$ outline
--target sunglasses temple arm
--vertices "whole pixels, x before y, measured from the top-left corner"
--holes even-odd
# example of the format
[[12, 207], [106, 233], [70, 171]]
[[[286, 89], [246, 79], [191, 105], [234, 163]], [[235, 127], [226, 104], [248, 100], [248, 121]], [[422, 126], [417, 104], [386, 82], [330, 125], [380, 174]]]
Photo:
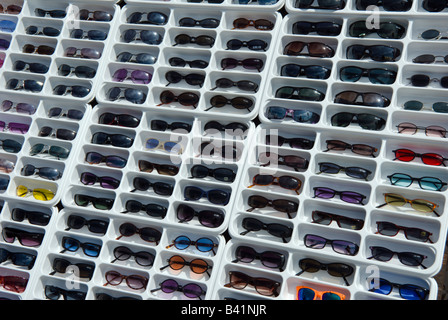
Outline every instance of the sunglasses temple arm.
[[305, 272], [307, 270], [301, 270], [300, 272], [296, 273], [296, 276], [299, 276]]
[[212, 106], [208, 108], [203, 111], [208, 111], [212, 109], [213, 108], [215, 107], [213, 106]]
[[387, 202], [385, 203], [384, 203], [380, 205], [379, 205], [375, 208], [380, 208], [388, 204]]
[[434, 209], [433, 212], [437, 217], [440, 217], [440, 213], [439, 215]]
[[247, 230], [242, 232], [241, 231], [240, 235], [245, 235], [249, 233], [250, 231], [251, 230]]
[[162, 270], [163, 270], [171, 265], [168, 265], [170, 264], [163, 266], [159, 269]]
[[350, 285], [348, 281], [344, 275], [343, 278], [343, 279], [346, 285], [349, 286]]
[[171, 244], [167, 246], [166, 245], [166, 249], [168, 249], [172, 247], [173, 245], [174, 247], [174, 243]]

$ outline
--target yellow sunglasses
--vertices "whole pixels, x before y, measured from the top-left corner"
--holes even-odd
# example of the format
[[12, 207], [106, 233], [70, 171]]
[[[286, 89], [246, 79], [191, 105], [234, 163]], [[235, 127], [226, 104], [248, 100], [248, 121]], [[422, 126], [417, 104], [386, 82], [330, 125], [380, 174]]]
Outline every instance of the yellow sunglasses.
[[53, 199], [55, 195], [51, 190], [44, 189], [40, 188], [32, 190], [33, 189], [28, 189], [26, 186], [20, 185], [17, 188], [17, 196], [21, 197], [25, 197], [31, 193], [36, 200], [44, 201], [48, 201]]

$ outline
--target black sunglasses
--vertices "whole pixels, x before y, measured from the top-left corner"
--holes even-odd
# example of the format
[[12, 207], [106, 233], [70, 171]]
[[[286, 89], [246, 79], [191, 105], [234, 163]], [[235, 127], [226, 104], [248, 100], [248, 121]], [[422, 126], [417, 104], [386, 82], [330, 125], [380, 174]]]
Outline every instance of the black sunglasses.
[[275, 223], [271, 223], [267, 224], [257, 219], [253, 218], [244, 218], [242, 221], [242, 228], [247, 229], [239, 234], [244, 236], [250, 232], [256, 232], [262, 230], [266, 230], [270, 234], [274, 236], [282, 239], [285, 244], [289, 241], [287, 239], [291, 237], [292, 233], [292, 228], [289, 227], [282, 224]]
[[148, 215], [152, 217], [158, 217], [163, 219], [166, 215], [168, 208], [159, 204], [153, 203], [143, 204], [140, 202], [136, 200], [127, 200], [125, 206], [126, 210], [121, 213], [129, 213], [127, 212], [136, 213], [142, 211], [146, 213]]

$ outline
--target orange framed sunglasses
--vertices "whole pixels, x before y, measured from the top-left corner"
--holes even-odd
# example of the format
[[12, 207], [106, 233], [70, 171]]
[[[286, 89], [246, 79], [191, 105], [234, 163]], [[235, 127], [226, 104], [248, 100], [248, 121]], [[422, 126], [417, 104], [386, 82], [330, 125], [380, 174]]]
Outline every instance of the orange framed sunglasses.
[[345, 295], [341, 293], [337, 292], [329, 291], [319, 291], [314, 289], [307, 286], [297, 286], [296, 289], [296, 296], [297, 300], [345, 300]]
[[440, 216], [435, 210], [438, 206], [438, 205], [430, 201], [422, 199], [408, 199], [398, 194], [392, 193], [385, 193], [384, 195], [385, 199], [385, 203], [377, 206], [376, 208], [380, 208], [384, 206], [389, 205], [399, 207], [403, 206], [408, 202], [412, 208], [420, 212], [428, 213], [433, 212], [436, 216]]

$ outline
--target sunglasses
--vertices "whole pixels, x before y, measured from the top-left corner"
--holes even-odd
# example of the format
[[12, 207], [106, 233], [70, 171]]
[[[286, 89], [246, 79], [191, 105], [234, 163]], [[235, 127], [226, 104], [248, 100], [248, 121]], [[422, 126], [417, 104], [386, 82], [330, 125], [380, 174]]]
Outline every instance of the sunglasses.
[[258, 86], [259, 85], [254, 82], [246, 80], [241, 80], [236, 82], [230, 79], [226, 78], [220, 78], [215, 81], [215, 85], [216, 86], [209, 90], [214, 90], [218, 88], [226, 88], [224, 89], [235, 87], [243, 91], [250, 91], [257, 92], [258, 90]]
[[275, 96], [276, 98], [289, 99], [299, 100], [312, 101], [321, 101], [325, 99], [325, 94], [313, 88], [305, 87], [292, 87], [286, 86], [280, 88], [276, 90]]
[[69, 272], [75, 274], [78, 278], [82, 278], [90, 280], [93, 276], [95, 266], [91, 264], [83, 263], [72, 263], [66, 259], [58, 258], [54, 258], [52, 265], [53, 271], [49, 275], [53, 275], [57, 273], [61, 273], [65, 274], [68, 270], [72, 272]]
[[109, 285], [116, 286], [120, 285], [124, 279], [129, 288], [136, 290], [146, 289], [149, 279], [145, 277], [138, 275], [134, 274], [130, 275], [123, 275], [116, 271], [111, 270], [113, 271], [108, 271], [105, 273], [105, 277], [106, 283], [103, 285], [105, 286]]
[[[319, 42], [310, 42], [308, 43], [300, 41], [294, 41], [287, 44], [284, 48], [283, 54], [290, 56], [304, 56], [324, 58], [330, 58], [334, 56], [335, 52], [333, 48], [323, 43]], [[306, 47], [308, 51], [307, 53], [301, 53]]]
[[38, 135], [40, 137], [55, 137], [58, 139], [62, 140], [71, 141], [75, 139], [76, 137], [77, 132], [75, 131], [62, 128], [56, 129], [46, 126], [44, 126], [39, 130]]
[[415, 199], [411, 200], [404, 197], [398, 194], [390, 193], [385, 193], [384, 195], [385, 199], [385, 203], [378, 206], [375, 208], [380, 208], [384, 206], [389, 205], [399, 207], [406, 205], [408, 202], [414, 210], [421, 212], [428, 213], [433, 212], [436, 216], [440, 216], [435, 210], [438, 206], [438, 205], [430, 201], [422, 199]]
[[440, 126], [437, 126], [433, 125], [425, 127], [417, 126], [415, 124], [407, 122], [404, 122], [397, 125], [398, 133], [409, 134], [414, 134], [419, 130], [424, 130], [426, 136], [438, 137], [445, 138], [446, 136], [446, 129]]
[[21, 222], [25, 220], [25, 218], [28, 219], [29, 223], [35, 225], [45, 226], [48, 225], [49, 221], [50, 221], [51, 215], [43, 212], [35, 211], [30, 211], [19, 208], [14, 208], [11, 212], [11, 216], [12, 220], [19, 222]]
[[367, 28], [365, 21], [356, 21], [349, 26], [349, 36], [354, 37], [362, 38], [367, 36], [373, 33], [375, 33], [380, 37], [384, 39], [401, 39], [404, 35], [406, 31], [406, 28], [399, 24], [392, 22], [382, 22], [379, 24], [379, 28]]
[[373, 259], [384, 262], [390, 261], [394, 255], [397, 255], [399, 261], [403, 264], [409, 266], [420, 266], [424, 269], [428, 268], [421, 264], [426, 257], [426, 256], [417, 253], [409, 252], [396, 252], [384, 247], [374, 246], [370, 246], [372, 256], [366, 259]]
[[300, 179], [290, 176], [284, 176], [276, 177], [272, 175], [266, 174], [267, 175], [262, 174], [258, 174], [253, 177], [252, 181], [252, 185], [248, 186], [249, 189], [255, 186], [264, 186], [277, 185], [283, 188], [288, 190], [292, 190], [296, 192], [296, 194], [300, 194], [299, 190], [302, 185], [302, 181]]
[[448, 160], [448, 159], [438, 154], [434, 153], [428, 153], [420, 154], [408, 149], [398, 149], [391, 151], [395, 154], [395, 158], [392, 160], [399, 160], [405, 162], [409, 162], [413, 160], [417, 157], [421, 158], [422, 162], [427, 165], [439, 166], [441, 165], [446, 166], [444, 162]]
[[411, 85], [418, 87], [426, 87], [432, 82], [439, 82], [441, 87], [446, 88], [448, 88], [448, 77], [443, 77], [439, 79], [435, 78], [432, 78], [426, 75], [422, 74], [416, 74], [407, 79], [410, 80]]
[[8, 81], [6, 85], [6, 89], [13, 90], [24, 90], [29, 91], [34, 93], [41, 92], [44, 84], [43, 82], [34, 80], [26, 80], [12, 79]]
[[95, 49], [88, 48], [84, 48], [80, 49], [74, 47], [70, 47], [66, 49], [65, 54], [68, 57], [80, 58], [93, 59], [99, 59], [101, 56], [101, 52]]
[[110, 262], [113, 263], [118, 260], [120, 261], [124, 261], [129, 259], [133, 256], [135, 261], [138, 265], [145, 267], [154, 265], [153, 264], [155, 259], [155, 257], [152, 253], [145, 251], [134, 252], [128, 248], [124, 246], [117, 246], [113, 251], [113, 252], [115, 259]]
[[85, 66], [81, 66], [73, 67], [69, 65], [65, 64], [61, 64], [58, 69], [58, 74], [61, 76], [68, 76], [74, 73], [78, 78], [93, 79], [96, 75], [96, 69]]
[[[406, 110], [418, 111], [422, 110], [424, 105], [421, 101], [412, 100], [405, 103], [404, 102], [403, 108]], [[448, 103], [446, 102], [437, 102], [432, 105], [432, 109], [434, 112], [441, 113], [448, 113]]]
[[171, 196], [174, 188], [173, 185], [168, 183], [162, 182], [157, 182], [153, 183], [148, 180], [145, 178], [140, 177], [136, 177], [133, 179], [133, 183], [134, 189], [129, 192], [142, 191], [146, 191], [150, 188], [152, 188], [154, 192], [158, 195], [165, 196]]
[[158, 140], [159, 139], [151, 138], [147, 140], [145, 145], [146, 149], [153, 150], [163, 150], [167, 152], [173, 153], [180, 154], [184, 151], [183, 150], [182, 146], [178, 143], [173, 141], [167, 141], [163, 142]]
[[221, 212], [210, 210], [205, 210], [197, 211], [193, 208], [187, 205], [181, 204], [177, 207], [176, 215], [180, 223], [191, 221], [196, 215], [200, 224], [206, 227], [213, 228], [217, 228], [223, 223], [224, 219], [224, 214]]
[[264, 64], [263, 60], [256, 58], [248, 58], [243, 60], [239, 60], [234, 58], [225, 58], [221, 60], [221, 66], [222, 70], [231, 69], [233, 69], [239, 66], [241, 66], [245, 69], [252, 70], [256, 70], [260, 73], [264, 65]]
[[126, 80], [132, 80], [133, 83], [138, 84], [149, 84], [152, 79], [152, 74], [142, 70], [132, 70], [126, 69], [122, 68], [124, 69], [119, 69], [113, 74], [112, 79], [115, 82], [123, 82]]
[[189, 61], [182, 59], [184, 58], [177, 57], [173, 57], [168, 60], [168, 61], [171, 66], [178, 67], [184, 67], [188, 64], [190, 68], [195, 68], [202, 69], [207, 68], [209, 64], [207, 61], [201, 60], [195, 60]]
[[227, 49], [230, 50], [238, 50], [244, 47], [254, 51], [266, 51], [268, 46], [268, 44], [266, 41], [258, 39], [248, 40], [250, 41], [244, 41], [237, 39], [230, 39], [226, 44]]
[[96, 293], [95, 296], [95, 300], [141, 300], [136, 298], [128, 296], [114, 297], [108, 294], [104, 293]]
[[401, 1], [391, 0], [376, 0], [372, 1], [366, 0], [357, 0], [356, 3], [356, 9], [359, 10], [366, 10], [368, 6], [374, 5], [383, 7], [385, 11], [409, 11], [412, 6], [412, 0], [405, 0]]
[[213, 37], [205, 35], [201, 35], [196, 37], [189, 36], [188, 34], [180, 34], [175, 37], [173, 46], [191, 44], [195, 44], [199, 46], [206, 46], [213, 47], [215, 40]]
[[25, 291], [28, 281], [28, 279], [17, 276], [0, 276], [0, 285], [5, 289], [12, 292], [21, 293]]
[[418, 182], [419, 187], [424, 190], [441, 191], [443, 187], [447, 185], [447, 183], [443, 182], [439, 179], [435, 177], [431, 177], [427, 176], [419, 178], [414, 178], [409, 175], [401, 173], [395, 173], [386, 177], [391, 181], [392, 186], [393, 185], [404, 187], [409, 187], [414, 181]]
[[328, 244], [330, 244], [334, 252], [345, 255], [355, 256], [358, 253], [359, 247], [358, 245], [352, 242], [343, 240], [330, 240], [323, 237], [311, 234], [307, 234], [304, 238], [304, 243], [306, 247], [316, 249], [322, 249]]
[[401, 298], [408, 300], [425, 300], [429, 293], [429, 290], [416, 285], [410, 284], [403, 284], [393, 283], [385, 279], [379, 278], [379, 285], [377, 280], [372, 279], [369, 285], [369, 291], [381, 294], [388, 295], [391, 293], [394, 288], [397, 288], [399, 292]]
[[36, 8], [34, 12], [37, 17], [44, 17], [49, 16], [53, 18], [65, 18], [66, 14], [66, 11], [64, 10], [45, 10], [40, 8]]
[[237, 97], [230, 99], [227, 98], [221, 95], [218, 95], [213, 97], [210, 100], [211, 107], [210, 107], [204, 110], [208, 111], [213, 108], [221, 108], [225, 106], [226, 105], [231, 105], [233, 108], [241, 110], [242, 109], [247, 109], [250, 113], [249, 109], [253, 106], [254, 102], [250, 99], [243, 97]]
[[420, 34], [418, 37], [419, 38], [426, 40], [444, 40], [448, 39], [448, 37], [442, 37], [443, 33], [438, 30], [434, 29], [429, 29]]
[[282, 239], [283, 243], [288, 243], [287, 239], [291, 237], [292, 233], [292, 228], [281, 224], [276, 223], [272, 223], [266, 224], [259, 220], [254, 218], [244, 218], [242, 221], [242, 227], [246, 230], [242, 232], [241, 231], [240, 235], [245, 235], [251, 232], [256, 232], [261, 230], [265, 230], [271, 235]]
[[87, 87], [83, 86], [77, 86], [79, 85], [74, 86], [58, 85], [57, 86], [53, 88], [53, 94], [56, 95], [61, 96], [69, 94], [74, 97], [78, 98], [82, 98], [87, 96], [90, 93], [91, 89]]
[[101, 114], [98, 121], [99, 124], [116, 125], [125, 127], [136, 128], [140, 123], [140, 119], [131, 115], [127, 114], [116, 114], [108, 112], [104, 112], [106, 113]]
[[439, 12], [443, 10], [447, 7], [448, 7], [448, 2], [445, 0], [424, 0], [422, 4], [422, 6], [426, 11], [433, 12]]
[[274, 23], [266, 19], [249, 20], [245, 18], [238, 18], [233, 21], [233, 28], [236, 29], [244, 29], [249, 27], [253, 27], [258, 30], [272, 30], [274, 27]]
[[146, 64], [150, 65], [154, 64], [157, 60], [157, 57], [148, 53], [141, 53], [135, 54], [128, 52], [121, 52], [117, 57], [117, 61], [120, 62], [129, 62], [141, 64]]
[[90, 11], [86, 9], [83, 9], [79, 11], [79, 19], [81, 20], [85, 20], [107, 22], [112, 21], [113, 17], [110, 13], [103, 11]]
[[[297, 110], [281, 107], [276, 106], [272, 106], [267, 108], [266, 117], [271, 120], [282, 120], [288, 117], [293, 119], [295, 122], [313, 124], [317, 123], [320, 119], [320, 115], [311, 111], [307, 110]], [[279, 93], [279, 90], [282, 90], [282, 92], [287, 91], [288, 88], [295, 89], [291, 87], [284, 87], [279, 89], [276, 94]], [[303, 98], [299, 100], [304, 100]], [[313, 90], [315, 89], [310, 89]]]
[[356, 114], [348, 112], [341, 112], [334, 114], [331, 118], [331, 125], [339, 127], [347, 127], [352, 123], [356, 123], [363, 129], [377, 131], [384, 129], [386, 121], [384, 119], [373, 114], [365, 113], [360, 113]]
[[318, 272], [321, 270], [325, 270], [330, 275], [334, 277], [339, 277], [343, 278], [346, 285], [350, 285], [346, 278], [353, 274], [354, 270], [352, 266], [342, 263], [333, 263], [325, 264], [318, 261], [314, 259], [307, 258], [299, 260], [299, 266], [302, 270], [295, 276], [299, 276], [305, 272], [314, 273]]
[[333, 198], [337, 195], [339, 196], [342, 201], [353, 204], [359, 204], [364, 205], [363, 201], [367, 197], [359, 193], [351, 191], [337, 191], [330, 188], [322, 187], [315, 187], [313, 188], [314, 192], [314, 197], [320, 198], [323, 199], [329, 199]]
[[13, 14], [15, 15], [20, 13], [22, 9], [22, 7], [18, 5], [8, 5], [5, 9], [0, 3], [0, 12], [3, 13], [9, 14]]
[[161, 205], [155, 203], [143, 204], [141, 202], [134, 200], [127, 200], [125, 206], [126, 211], [121, 212], [126, 213], [130, 212], [135, 213], [142, 211], [146, 212], [149, 216], [154, 217], [159, 217], [163, 219], [166, 215], [168, 208]]
[[184, 92], [177, 96], [169, 90], [165, 90], [159, 95], [161, 103], [156, 106], [160, 106], [166, 104], [170, 104], [174, 102], [176, 102], [184, 106], [193, 106], [195, 109], [199, 100], [199, 96], [196, 94], [192, 92]]
[[62, 176], [62, 174], [58, 169], [50, 167], [44, 167], [36, 168], [34, 165], [28, 164], [21, 169], [21, 175], [26, 176], [31, 176], [36, 174], [40, 177], [46, 179], [54, 181], [59, 180]]
[[94, 185], [98, 182], [102, 188], [109, 189], [115, 189], [119, 188], [120, 180], [107, 176], [99, 177], [96, 175], [92, 173], [88, 172], [83, 172], [80, 177], [80, 180], [82, 184], [87, 185]]
[[0, 140], [0, 145], [2, 146], [3, 150], [9, 153], [17, 153], [21, 150], [22, 146], [22, 144], [14, 140], [10, 139], [3, 139], [5, 140]]
[[235, 255], [236, 259], [232, 261], [233, 263], [237, 262], [250, 263], [256, 259], [260, 260], [261, 264], [266, 267], [283, 271], [283, 268], [286, 262], [286, 258], [284, 254], [273, 251], [264, 251], [260, 253], [256, 251], [251, 247], [247, 246], [238, 246], [235, 251]]
[[184, 27], [194, 27], [199, 26], [203, 28], [216, 28], [219, 26], [220, 20], [212, 18], [208, 18], [200, 20], [197, 20], [190, 17], [184, 17], [179, 20], [179, 26]]
[[48, 154], [58, 159], [59, 160], [68, 158], [70, 151], [71, 150], [65, 149], [67, 148], [56, 146], [50, 146], [42, 144], [36, 144], [31, 147], [30, 151], [30, 155], [33, 156], [40, 154]]
[[212, 251], [214, 255], [215, 253], [216, 255], [214, 248], [218, 247], [218, 244], [215, 244], [211, 239], [204, 237], [200, 238], [195, 241], [190, 240], [187, 236], [179, 236], [173, 240], [172, 244], [166, 246], [166, 250], [172, 247], [173, 245], [176, 249], [180, 250], [184, 250], [187, 249], [190, 245], [194, 245], [198, 251], [203, 252], [207, 252]]
[[9, 227], [4, 227], [2, 230], [2, 235], [4, 240], [8, 243], [14, 243], [16, 238], [22, 246], [31, 247], [36, 247], [41, 245], [45, 233], [29, 232], [18, 229]]
[[104, 156], [96, 152], [90, 152], [86, 153], [85, 161], [90, 164], [98, 164], [105, 163], [107, 166], [115, 168], [123, 168], [127, 165], [127, 160], [124, 158], [117, 156], [112, 155]]
[[318, 291], [312, 288], [305, 286], [300, 286], [296, 287], [296, 292], [297, 300], [345, 300], [345, 295], [342, 294], [337, 292], [329, 291]]
[[287, 213], [289, 219], [293, 219], [290, 214], [291, 213], [297, 212], [299, 203], [284, 199], [280, 199], [270, 200], [262, 196], [256, 195], [251, 195], [248, 199], [248, 205], [251, 207], [246, 212], [252, 212], [253, 210], [267, 207], [271, 207], [275, 210], [281, 212]]
[[146, 30], [142, 30], [128, 29], [130, 30], [126, 30], [122, 35], [122, 38], [125, 43], [129, 43], [133, 41], [140, 41], [147, 44], [152, 45], [158, 45], [162, 42], [163, 38], [163, 36], [157, 32], [156, 31]]
[[[298, 21], [293, 24], [291, 29], [293, 34], [300, 34], [307, 35], [314, 32], [319, 35], [326, 36], [336, 36], [340, 34], [343, 25], [333, 22], [324, 21], [322, 22], [318, 22]], [[300, 7], [311, 5], [314, 1], [305, 0], [307, 1], [301, 0], [297, 0], [296, 3], [296, 7], [302, 8]], [[319, 1], [321, 6], [325, 1]], [[336, 0], [335, 3], [340, 2], [339, 0]], [[326, 2], [331, 2], [327, 0]]]
[[361, 45], [352, 45], [348, 47], [347, 46], [346, 55], [348, 59], [360, 60], [368, 57], [374, 61], [383, 62], [392, 62], [396, 61], [399, 56], [400, 56], [401, 52], [398, 48], [393, 47], [384, 45], [373, 45], [369, 46]]
[[[437, 56], [430, 54], [422, 54], [424, 55], [420, 55], [413, 59], [412, 62], [416, 63], [425, 64], [429, 64], [438, 62], [439, 63], [448, 63], [448, 55], [446, 56]], [[438, 61], [437, 62], [437, 58], [441, 58], [443, 60]]]
[[61, 31], [58, 29], [52, 27], [32, 26], [28, 26], [25, 31], [27, 35], [43, 35], [53, 37], [58, 37]]
[[212, 203], [217, 205], [221, 205], [225, 206], [229, 203], [231, 194], [230, 192], [218, 189], [213, 189], [206, 191], [198, 187], [194, 186], [187, 186], [184, 190], [184, 197], [186, 201], [197, 201], [204, 197], [206, 197], [208, 201]]
[[171, 293], [178, 291], [183, 293], [186, 297], [191, 298], [197, 298], [202, 301], [201, 296], [206, 294], [206, 291], [205, 291], [198, 285], [194, 283], [189, 283], [183, 286], [178, 284], [175, 280], [171, 279], [168, 279], [163, 281], [163, 282], [159, 284], [161, 286], [158, 288], [152, 289], [151, 292], [155, 292], [159, 290], [162, 290], [162, 292], [170, 294]]
[[291, 64], [286, 64], [281, 67], [280, 74], [281, 76], [294, 77], [298, 77], [303, 75], [307, 78], [312, 79], [328, 79], [332, 70], [319, 65], [309, 65], [303, 66], [293, 63], [289, 63]]
[[165, 78], [168, 82], [169, 83], [165, 86], [168, 86], [173, 83], [178, 83], [183, 80], [189, 85], [202, 87], [203, 84], [205, 79], [205, 75], [197, 73], [193, 73], [185, 75], [185, 76], [175, 71], [170, 71], [165, 74]]
[[3, 248], [0, 248], [0, 263], [10, 260], [12, 264], [13, 264], [20, 267], [26, 267], [30, 271], [33, 267], [36, 259], [36, 255], [30, 254], [23, 252], [11, 252]]
[[246, 131], [248, 130], [248, 126], [242, 123], [236, 122], [232, 122], [225, 125], [222, 124], [216, 121], [209, 121], [204, 125], [204, 129], [203, 130], [205, 135], [209, 133], [208, 131], [214, 131], [225, 132], [226, 135], [237, 136], [243, 136]]
[[80, 29], [72, 29], [70, 32], [70, 37], [74, 39], [86, 39], [100, 41], [104, 41], [107, 37], [107, 33], [99, 30], [91, 30], [87, 31]]
[[169, 267], [173, 270], [180, 270], [185, 266], [189, 266], [191, 271], [194, 273], [199, 274], [207, 273], [207, 274], [210, 278], [210, 274], [207, 270], [212, 269], [205, 260], [201, 259], [194, 259], [190, 261], [187, 261], [182, 257], [178, 255], [175, 255], [167, 259], [168, 265], [163, 266], [159, 269], [162, 270], [168, 267]]
[[134, 225], [131, 223], [127, 223], [127, 222], [120, 225], [119, 230], [120, 236], [115, 239], [117, 240], [121, 239], [124, 235], [124, 237], [130, 237], [136, 234], [138, 234], [142, 240], [146, 241], [147, 242], [152, 242], [156, 243], [157, 246], [158, 244], [162, 235], [160, 231], [156, 229], [150, 227], [138, 228]]
[[226, 159], [234, 161], [238, 161], [241, 157], [242, 153], [242, 150], [238, 148], [234, 145], [227, 144], [227, 142], [224, 142], [224, 147], [223, 145], [220, 149], [220, 145], [215, 145], [211, 142], [205, 142], [200, 145], [200, 155], [203, 156], [208, 157], [212, 157], [216, 154], [220, 155], [221, 159]]
[[146, 172], [151, 173], [155, 168], [159, 174], [173, 176], [177, 175], [179, 171], [179, 167], [173, 166], [175, 165], [153, 163], [145, 160], [139, 160], [138, 163], [139, 170], [142, 172]]
[[304, 138], [288, 138], [276, 135], [266, 135], [265, 142], [267, 145], [282, 146], [286, 143], [292, 148], [299, 149], [309, 150], [313, 148], [314, 144], [314, 141]]
[[0, 31], [5, 32], [12, 32], [14, 31], [16, 27], [16, 23], [14, 21], [6, 20], [0, 20]]
[[4, 100], [0, 106], [0, 110], [4, 112], [7, 112], [13, 109], [18, 113], [22, 113], [30, 115], [32, 115], [36, 112], [37, 108], [33, 105], [26, 103], [12, 103], [14, 102], [8, 100]]
[[58, 300], [62, 296], [64, 300], [72, 301], [85, 300], [87, 293], [85, 292], [73, 290], [67, 290], [54, 286], [50, 285], [46, 285], [44, 290], [46, 298], [52, 300]]
[[374, 84], [392, 84], [395, 82], [397, 74], [396, 72], [391, 70], [380, 68], [376, 68], [368, 69], [352, 66], [347, 66], [349, 67], [344, 67], [340, 69], [339, 74], [341, 80], [347, 82], [356, 82], [364, 76], [368, 77], [369, 81]]
[[280, 155], [270, 152], [260, 153], [257, 159], [262, 167], [270, 165], [272, 160], [272, 164], [284, 165], [290, 167], [294, 168], [295, 171], [298, 171], [300, 169], [305, 170], [308, 168], [309, 162], [308, 160], [302, 157], [293, 155]]
[[210, 176], [219, 181], [226, 182], [232, 182], [235, 180], [236, 174], [233, 170], [226, 168], [219, 168], [211, 169], [205, 166], [201, 165], [195, 165], [190, 169], [191, 177], [189, 178], [205, 178]]
[[346, 229], [357, 230], [361, 230], [364, 225], [364, 221], [360, 219], [356, 219], [331, 213], [320, 211], [315, 209], [312, 213], [312, 222], [324, 225], [331, 225], [332, 221], [336, 221], [338, 227]]
[[37, 46], [31, 44], [27, 44], [23, 46], [22, 51], [24, 53], [30, 54], [34, 54], [36, 53], [42, 55], [52, 55], [56, 49], [53, 47], [45, 45], [41, 45]]
[[401, 229], [404, 233], [406, 239], [415, 241], [424, 242], [428, 242], [433, 243], [429, 237], [433, 234], [423, 229], [401, 226], [399, 226], [393, 223], [385, 221], [377, 221], [377, 234], [379, 234], [392, 237], [397, 235]]
[[110, 134], [103, 132], [97, 132], [92, 136], [91, 143], [95, 144], [104, 145], [111, 145], [115, 147], [125, 148], [129, 148], [133, 145], [134, 139], [128, 136], [121, 134]]
[[3, 193], [7, 188], [9, 184], [10, 180], [10, 178], [8, 177], [4, 178], [0, 178], [0, 192], [2, 192]]
[[137, 104], [143, 104], [146, 99], [146, 95], [143, 91], [139, 89], [127, 88], [118, 87], [114, 87], [110, 89], [109, 90], [106, 95], [108, 100], [113, 101], [121, 100], [124, 99], [132, 103]]
[[[334, 99], [334, 103], [358, 105], [373, 107], [386, 107], [390, 105], [390, 100], [386, 97], [380, 94], [371, 92], [364, 92], [362, 93], [354, 91], [344, 91], [337, 94]], [[357, 101], [359, 97], [362, 101]]]
[[13, 122], [7, 123], [3, 122], [5, 121], [0, 121], [0, 132], [5, 132], [9, 131], [10, 132], [19, 134], [23, 134], [27, 133], [29, 129], [29, 125], [20, 123]]
[[86, 226], [90, 232], [98, 234], [105, 234], [107, 230], [109, 224], [108, 221], [97, 219], [89, 219], [89, 220], [81, 216], [75, 214], [71, 214], [67, 219], [67, 227], [64, 231], [68, 231], [72, 229], [78, 230]]
[[25, 186], [21, 185], [19, 185], [16, 190], [16, 194], [17, 196], [22, 198], [27, 196], [31, 194], [34, 198], [35, 199], [41, 201], [49, 201], [53, 199], [55, 195], [53, 191], [46, 189], [40, 188], [34, 189], [30, 189]]
[[48, 72], [49, 68], [49, 66], [41, 63], [28, 63], [21, 60], [16, 60], [13, 65], [13, 69], [16, 71], [28, 71], [33, 73], [44, 74]]
[[64, 236], [62, 239], [62, 244], [63, 250], [59, 253], [63, 253], [66, 251], [75, 252], [79, 250], [81, 248], [86, 256], [93, 257], [98, 257], [101, 249], [101, 246], [95, 243], [81, 242], [75, 238]]
[[[154, 11], [154, 12], [145, 13], [139, 12], [135, 12], [130, 15], [127, 19], [127, 23], [138, 24], [144, 24], [161, 25], [165, 25], [168, 21], [168, 16], [163, 13]], [[143, 19], [146, 14], [146, 20], [143, 20]]]
[[337, 174], [342, 171], [348, 176], [354, 178], [359, 179], [363, 179], [367, 180], [367, 178], [372, 172], [366, 169], [359, 167], [343, 167], [333, 163], [327, 162], [320, 162], [322, 163], [318, 163], [319, 168], [319, 172], [317, 174], [325, 173], [330, 174]]
[[328, 149], [323, 151], [326, 152], [331, 150], [342, 151], [348, 149], [349, 149], [354, 153], [365, 156], [370, 156], [375, 157], [374, 153], [378, 151], [378, 149], [374, 147], [368, 145], [362, 144], [349, 144], [345, 142], [338, 140], [326, 140], [327, 148]]
[[109, 210], [113, 207], [114, 199], [106, 198], [94, 197], [81, 194], [76, 194], [74, 197], [74, 201], [77, 205], [82, 207], [86, 207], [90, 204], [92, 204], [96, 209], [101, 210]]
[[278, 297], [281, 284], [278, 282], [270, 279], [259, 277], [252, 277], [244, 273], [235, 271], [229, 271], [229, 280], [231, 281], [223, 286], [230, 288], [230, 287], [235, 289], [242, 290], [249, 285], [255, 288], [256, 292], [262, 295], [267, 296], [273, 296]]
[[160, 131], [165, 131], [169, 129], [170, 130], [174, 132], [183, 133], [188, 133], [192, 130], [192, 125], [188, 123], [182, 122], [175, 122], [169, 123], [163, 120], [157, 119], [155, 120], [151, 120], [150, 127], [151, 125], [151, 130]]

